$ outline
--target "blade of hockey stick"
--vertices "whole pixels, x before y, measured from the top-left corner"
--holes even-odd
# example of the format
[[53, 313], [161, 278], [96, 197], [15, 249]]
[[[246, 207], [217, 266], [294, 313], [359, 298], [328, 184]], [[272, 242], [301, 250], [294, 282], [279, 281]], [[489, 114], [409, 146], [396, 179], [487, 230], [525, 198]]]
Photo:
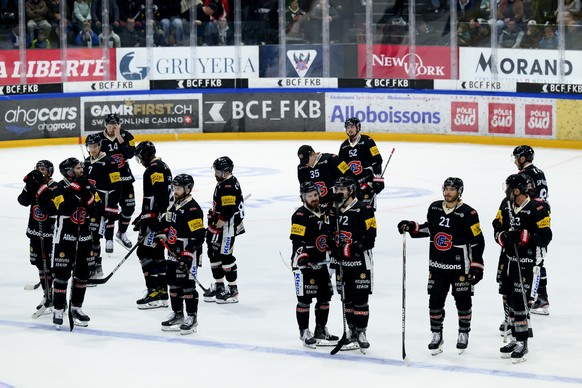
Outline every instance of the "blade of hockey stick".
[[342, 336], [335, 347], [331, 350], [330, 355], [334, 355], [340, 351], [347, 341], [347, 334], [344, 330], [344, 332]]
[[121, 266], [131, 255], [145, 239], [145, 235], [135, 244], [118, 264], [112, 271], [110, 274], [105, 277], [98, 279], [88, 279], [86, 284], [89, 285], [96, 285], [105, 284]]
[[32, 284], [28, 284], [24, 286], [24, 289], [27, 290], [34, 290], [38, 289], [41, 285], [41, 284], [40, 280], [39, 282], [33, 285]]

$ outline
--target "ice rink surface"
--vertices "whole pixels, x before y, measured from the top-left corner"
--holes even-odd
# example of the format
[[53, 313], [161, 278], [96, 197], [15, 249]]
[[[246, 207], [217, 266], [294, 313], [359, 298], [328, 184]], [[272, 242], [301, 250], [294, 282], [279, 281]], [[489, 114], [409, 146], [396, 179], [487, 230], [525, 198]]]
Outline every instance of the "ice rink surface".
[[[548, 179], [554, 236], [546, 262], [551, 315], [531, 317], [535, 337], [529, 341], [528, 361], [515, 365], [499, 356], [502, 309], [494, 275], [500, 249], [493, 239], [491, 223], [503, 196], [502, 181], [516, 171], [511, 154], [513, 147], [461, 144], [377, 143], [385, 161], [394, 146], [396, 150], [386, 173], [387, 188], [379, 197], [377, 217], [378, 235], [376, 242], [374, 292], [370, 299], [369, 352], [365, 355], [355, 351], [329, 356], [329, 348], [306, 349], [298, 339], [293, 276], [281, 260], [279, 252], [287, 259], [291, 252], [289, 236], [291, 214], [300, 204], [296, 174], [297, 149], [303, 142], [291, 141], [157, 143], [158, 153], [175, 173], [191, 173], [195, 179], [194, 197], [206, 211], [210, 206], [215, 182], [211, 166], [214, 159], [225, 154], [231, 157], [244, 194], [252, 194], [246, 203], [245, 234], [236, 240], [235, 253], [238, 263], [240, 303], [228, 305], [199, 302], [198, 333], [185, 336], [160, 331], [160, 323], [170, 313], [169, 309], [137, 310], [135, 302], [146, 289], [137, 257], [133, 254], [107, 284], [88, 289], [83, 309], [91, 318], [90, 326], [69, 332], [67, 324], [57, 332], [49, 315], [34, 320], [30, 317], [42, 296], [41, 290], [25, 291], [24, 285], [38, 282], [37, 269], [29, 264], [26, 231], [28, 210], [15, 201], [23, 186], [22, 179], [40, 159], [50, 159], [56, 167], [55, 178], [61, 180], [57, 165], [68, 156], [82, 157], [80, 146], [47, 146], [0, 150], [2, 258], [0, 262], [0, 387], [157, 387], [168, 386], [300, 387], [403, 387], [500, 386], [561, 387], [582, 385], [581, 355], [582, 351], [582, 268], [580, 234], [582, 210], [577, 200], [582, 186], [582, 151], [536, 148], [535, 164], [544, 170]], [[400, 219], [425, 220], [428, 204], [442, 198], [441, 184], [449, 175], [463, 178], [465, 185], [464, 200], [478, 211], [486, 240], [484, 280], [477, 285], [473, 308], [473, 321], [468, 350], [460, 356], [455, 349], [457, 330], [456, 311], [452, 297], [447, 298], [444, 353], [432, 357], [427, 349], [430, 336], [426, 287], [428, 268], [428, 240], [407, 240], [406, 347], [411, 364], [405, 366], [401, 358], [402, 239], [395, 226]], [[333, 334], [342, 335], [341, 306], [338, 295], [334, 295], [328, 327]], [[104, 274], [108, 274], [127, 252], [117, 243], [113, 255], [103, 257]], [[141, 205], [141, 178], [144, 168], [132, 159], [138, 210]], [[338, 141], [310, 141], [316, 151], [338, 152]], [[206, 254], [199, 278], [207, 287], [212, 279]]]

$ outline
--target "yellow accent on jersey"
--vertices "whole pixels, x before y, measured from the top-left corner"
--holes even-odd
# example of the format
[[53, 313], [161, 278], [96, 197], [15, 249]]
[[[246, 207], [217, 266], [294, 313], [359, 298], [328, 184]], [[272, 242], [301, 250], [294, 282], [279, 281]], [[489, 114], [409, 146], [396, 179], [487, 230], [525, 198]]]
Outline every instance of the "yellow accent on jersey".
[[499, 209], [496, 214], [495, 219], [500, 221], [502, 225], [503, 223], [503, 219], [501, 210]]
[[544, 218], [536, 223], [538, 227], [538, 228], [542, 229], [543, 228], [549, 228], [550, 226], [550, 216], [548, 216]]
[[477, 236], [482, 233], [480, 226], [480, 223], [476, 223], [470, 227], [472, 232], [474, 236]]
[[129, 141], [129, 145], [132, 147], [136, 146], [135, 145], [135, 140], [133, 139]]
[[370, 148], [370, 152], [372, 156], [375, 156], [379, 154], [380, 153], [377, 146], [374, 146]]
[[294, 235], [303, 236], [305, 235], [306, 227], [302, 225], [296, 224], [292, 224], [291, 230], [291, 234]]
[[98, 192], [96, 191], [94, 196], [95, 202], [100, 202], [101, 200], [101, 199]]
[[377, 228], [376, 224], [376, 220], [375, 217], [371, 217], [373, 218], [370, 218], [365, 221], [366, 225], [366, 230], [369, 230], [371, 228]]
[[153, 184], [160, 182], [158, 183], [163, 183], [164, 181], [164, 177], [163, 173], [162, 173], [156, 172], [158, 173], [153, 173], [150, 177], [152, 186]]
[[56, 209], [59, 209], [60, 204], [64, 202], [64, 198], [63, 195], [59, 195], [52, 199], [52, 200], [55, 205]]
[[202, 219], [201, 218], [197, 218], [188, 222], [188, 225], [191, 232], [193, 232], [202, 228], [204, 228], [204, 224]]
[[338, 168], [342, 173], [343, 175], [349, 168], [349, 167], [346, 163], [342, 161], [338, 166]]
[[221, 199], [222, 206], [227, 206], [236, 205], [236, 197], [234, 196], [222, 196]]
[[120, 181], [120, 173], [118, 172], [113, 172], [109, 174], [109, 176], [111, 183], [115, 183]]

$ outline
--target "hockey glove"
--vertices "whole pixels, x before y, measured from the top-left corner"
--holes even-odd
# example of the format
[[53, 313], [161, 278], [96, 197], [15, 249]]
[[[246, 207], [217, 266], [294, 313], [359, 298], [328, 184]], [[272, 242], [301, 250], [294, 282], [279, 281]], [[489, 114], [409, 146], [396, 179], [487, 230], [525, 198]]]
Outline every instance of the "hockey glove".
[[385, 186], [384, 178], [380, 177], [374, 177], [371, 185], [375, 193], [378, 194], [382, 192], [384, 190]]
[[408, 230], [409, 234], [414, 233], [418, 231], [418, 224], [413, 221], [403, 220], [398, 223], [397, 227], [400, 234], [404, 234]]
[[481, 281], [483, 277], [483, 272], [484, 268], [483, 264], [476, 262], [472, 262], [469, 271], [467, 278], [470, 284], [475, 285]]
[[510, 231], [507, 232], [508, 236], [508, 239], [513, 243], [519, 245], [517, 246], [522, 246], [526, 245], [529, 241], [530, 235], [528, 231], [524, 229], [520, 229], [516, 230]]
[[181, 267], [189, 268], [191, 267], [193, 262], [194, 256], [191, 252], [185, 250], [183, 251], [182, 251], [178, 257], [178, 262]]
[[310, 259], [308, 254], [304, 252], [300, 253], [298, 252], [295, 256], [292, 265], [292, 267], [297, 268], [301, 268], [299, 269], [305, 268], [310, 266]]
[[41, 185], [42, 185], [44, 181], [44, 177], [42, 173], [37, 170], [33, 170], [25, 176], [23, 180], [26, 184], [27, 190], [30, 192], [36, 192]]

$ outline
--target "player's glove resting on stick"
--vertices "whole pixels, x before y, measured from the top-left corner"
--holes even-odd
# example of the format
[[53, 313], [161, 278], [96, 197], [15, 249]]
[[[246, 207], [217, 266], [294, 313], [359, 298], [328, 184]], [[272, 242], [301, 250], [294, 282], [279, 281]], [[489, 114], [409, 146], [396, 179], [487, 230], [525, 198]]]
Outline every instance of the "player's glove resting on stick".
[[469, 272], [467, 278], [469, 282], [473, 285], [475, 285], [481, 281], [483, 277], [484, 265], [478, 262], [472, 261], [470, 267]]
[[385, 186], [384, 178], [382, 177], [374, 177], [371, 185], [375, 193], [378, 194], [382, 192], [384, 190]]
[[496, 235], [496, 240], [500, 246], [505, 247], [509, 246], [513, 244], [517, 244], [518, 246], [522, 246], [527, 244], [529, 240], [530, 236], [529, 232], [524, 229], [517, 229], [519, 230], [514, 230], [501, 232]]
[[189, 268], [192, 265], [194, 256], [190, 251], [184, 250], [185, 251], [181, 251], [178, 257], [178, 262], [181, 267]]
[[403, 234], [408, 231], [410, 233], [409, 234], [417, 232], [419, 228], [417, 223], [413, 221], [405, 220], [403, 220], [398, 223], [397, 227], [400, 234]]

